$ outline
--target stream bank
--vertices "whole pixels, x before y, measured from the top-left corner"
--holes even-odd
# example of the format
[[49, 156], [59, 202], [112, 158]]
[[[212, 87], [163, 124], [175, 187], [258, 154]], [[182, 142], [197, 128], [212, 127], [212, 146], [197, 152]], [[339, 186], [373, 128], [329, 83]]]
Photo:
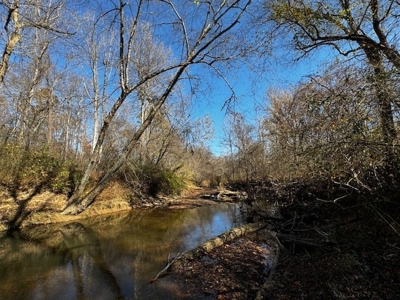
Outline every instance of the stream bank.
[[[159, 285], [168, 284], [167, 289], [175, 289], [176, 295], [180, 295], [178, 299], [350, 299], [396, 299], [400, 293], [400, 241], [399, 237], [400, 205], [394, 201], [382, 201], [359, 198], [349, 198], [336, 203], [306, 199], [294, 201], [280, 207], [279, 218], [265, 219], [269, 224], [270, 229], [278, 233], [275, 240], [280, 250], [279, 260], [270, 277], [265, 271], [265, 255], [275, 254], [275, 249], [268, 248], [264, 233], [254, 234], [228, 242], [214, 249], [200, 259], [188, 261], [187, 265], [169, 279], [160, 281]], [[164, 206], [173, 210], [229, 202], [233, 199], [216, 197], [218, 190], [207, 190], [197, 189], [181, 198], [155, 199], [148, 207]], [[106, 200], [116, 192], [117, 187], [113, 188], [98, 202], [99, 206], [91, 208], [93, 213], [112, 212], [116, 209], [131, 210], [132, 206], [128, 198], [121, 198], [125, 204], [112, 204]], [[58, 203], [56, 196], [50, 195], [46, 205], [53, 205]], [[27, 220], [35, 220], [32, 213]], [[154, 276], [161, 269], [157, 269], [150, 276]], [[54, 219], [49, 218], [48, 223], [54, 223]], [[164, 263], [168, 253], [164, 253]]]
[[143, 210], [133, 210], [115, 214], [103, 215], [66, 223], [59, 223], [20, 229], [0, 238], [0, 298], [9, 300], [48, 299], [66, 300], [81, 299], [144, 299], [159, 300], [178, 299], [180, 291], [173, 290], [171, 286], [164, 286], [157, 283], [150, 284], [150, 280], [162, 269], [168, 257], [187, 251], [224, 232], [230, 228], [240, 226], [242, 222], [238, 205], [222, 203], [189, 209], [170, 209], [165, 207]]
[[[268, 218], [263, 210], [263, 219], [268, 225], [268, 229], [257, 234], [238, 238], [212, 250], [199, 258], [187, 261], [177, 270], [172, 271], [172, 275], [179, 289], [198, 296], [190, 298], [183, 295], [181, 299], [262, 299], [374, 299], [397, 300], [400, 293], [400, 204], [396, 199], [371, 198], [361, 195], [334, 202], [305, 198], [287, 202], [280, 206], [279, 214]], [[266, 251], [275, 256], [272, 272], [263, 273]], [[269, 236], [275, 231], [273, 238]]]
[[266, 223], [252, 223], [233, 228], [193, 249], [178, 255], [169, 262], [165, 268], [152, 279], [151, 283], [157, 282], [162, 285], [171, 286], [180, 291], [178, 299], [227, 299], [232, 300], [254, 299], [268, 278], [278, 258], [279, 246], [273, 241], [273, 237], [266, 228]]
[[75, 221], [101, 215], [113, 214], [134, 209], [148, 209], [158, 207], [167, 207], [171, 209], [179, 209], [192, 208], [221, 203], [230, 203], [234, 202], [228, 192], [227, 196], [216, 198], [221, 191], [215, 188], [193, 188], [185, 192], [182, 196], [172, 197], [159, 197], [155, 198], [147, 197], [142, 199], [133, 197], [131, 190], [119, 182], [114, 182], [105, 189], [88, 209], [78, 215], [65, 215], [61, 212], [66, 205], [68, 199], [66, 195], [53, 193], [46, 191], [36, 195], [31, 195], [29, 191], [21, 191], [16, 198], [11, 196], [5, 191], [0, 191], [0, 235], [9, 229], [10, 223], [17, 227], [15, 229], [36, 226]]
[[273, 276], [266, 282], [257, 299], [275, 299], [279, 300], [298, 299], [375, 299], [396, 300], [400, 294], [400, 237], [399, 233], [400, 215], [400, 205], [394, 201], [386, 202], [360, 197], [344, 200], [339, 203], [328, 202], [302, 201], [293, 203], [282, 209], [283, 222], [281, 222], [281, 232], [287, 232], [277, 236], [282, 244], [278, 263], [275, 268]]
[[[84, 213], [78, 216], [68, 216], [68, 221], [60, 212], [66, 200], [62, 195], [56, 195], [49, 193], [44, 193], [30, 200], [27, 206], [28, 212], [21, 228], [22, 236], [17, 231], [13, 234], [22, 237], [29, 236], [25, 243], [30, 244], [34, 241], [42, 240], [43, 233], [36, 233], [33, 241], [31, 234], [27, 235], [23, 233], [31, 228], [36, 232], [40, 232], [43, 228], [46, 237], [58, 237], [45, 245], [56, 248], [56, 252], [70, 254], [69, 248], [60, 250], [56, 247], [65, 244], [59, 238], [72, 235], [69, 242], [85, 244], [84, 240], [90, 240], [86, 235], [91, 235], [112, 219], [120, 220], [114, 212], [123, 210], [122, 219], [126, 219], [129, 214], [129, 210], [139, 213], [154, 210], [149, 208], [156, 208], [174, 212], [194, 208], [234, 202], [239, 195], [234, 192], [215, 189], [193, 189], [182, 197], [153, 199], [143, 202], [130, 202], [128, 197], [123, 196], [123, 191], [117, 185], [108, 189], [100, 197], [94, 206]], [[156, 284], [160, 287], [174, 294], [174, 299], [202, 299], [206, 297], [217, 297], [221, 299], [251, 299], [261, 287], [268, 274], [266, 266], [266, 262], [272, 255], [273, 250], [268, 248], [264, 239], [254, 234], [250, 234], [224, 243], [210, 252], [200, 260], [188, 261], [184, 267], [177, 269], [180, 278], [185, 277], [183, 286], [179, 286], [177, 276], [174, 284], [170, 282], [167, 287], [163, 287], [163, 280]], [[105, 268], [104, 262], [96, 247], [90, 246], [90, 256], [96, 253], [94, 259], [99, 262], [101, 268]], [[12, 199], [1, 202], [9, 207], [3, 213], [12, 215]], [[206, 294], [195, 289], [198, 285], [199, 280], [203, 283]], [[87, 255], [82, 251], [77, 255], [74, 250], [72, 256]], [[93, 245], [98, 243], [99, 236], [95, 235]], [[169, 251], [163, 251], [162, 257], [166, 259]], [[186, 267], [197, 271], [187, 273]], [[79, 231], [77, 238], [73, 233], [75, 229]], [[156, 271], [152, 271], [148, 276], [154, 276]], [[48, 234], [48, 228], [55, 228]], [[110, 263], [107, 269], [113, 268]], [[114, 291], [117, 285], [114, 280]], [[218, 218], [212, 222], [220, 222]], [[185, 290], [186, 296], [181, 294]], [[208, 234], [213, 234], [207, 229]], [[114, 200], [110, 201], [113, 196]], [[75, 265], [76, 261], [71, 264]], [[205, 263], [204, 267], [200, 267]]]
[[160, 284], [173, 285], [176, 289], [181, 291], [179, 299], [214, 299], [239, 300], [254, 299], [268, 277], [275, 257], [275, 249], [268, 246], [263, 238], [252, 235], [241, 237], [226, 243], [209, 251], [198, 259], [187, 259], [181, 264], [174, 268], [172, 272], [167, 276], [160, 279]]

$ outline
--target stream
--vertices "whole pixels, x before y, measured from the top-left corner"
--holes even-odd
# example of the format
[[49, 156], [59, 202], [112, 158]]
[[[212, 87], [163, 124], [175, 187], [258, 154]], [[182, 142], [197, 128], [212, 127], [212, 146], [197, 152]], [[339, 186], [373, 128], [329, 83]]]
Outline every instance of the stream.
[[235, 204], [219, 204], [192, 209], [176, 210], [160, 209], [133, 211], [90, 218], [69, 223], [40, 226], [0, 238], [0, 299], [69, 299], [175, 299], [178, 292], [158, 283], [150, 284], [150, 280], [165, 266], [168, 258], [195, 247], [231, 228], [242, 224], [239, 209]]

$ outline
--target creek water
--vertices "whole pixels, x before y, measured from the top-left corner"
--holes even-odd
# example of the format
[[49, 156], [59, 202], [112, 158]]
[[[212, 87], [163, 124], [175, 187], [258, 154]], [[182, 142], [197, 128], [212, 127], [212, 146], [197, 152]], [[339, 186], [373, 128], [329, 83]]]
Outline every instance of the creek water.
[[37, 227], [0, 238], [0, 299], [69, 299], [177, 299], [176, 293], [167, 286], [156, 283], [150, 284], [150, 280], [165, 266], [168, 258], [195, 247], [231, 228], [241, 224], [240, 212], [238, 206], [231, 204], [220, 204], [192, 209], [178, 210], [157, 209], [144, 211], [134, 211], [92, 218], [69, 223]]

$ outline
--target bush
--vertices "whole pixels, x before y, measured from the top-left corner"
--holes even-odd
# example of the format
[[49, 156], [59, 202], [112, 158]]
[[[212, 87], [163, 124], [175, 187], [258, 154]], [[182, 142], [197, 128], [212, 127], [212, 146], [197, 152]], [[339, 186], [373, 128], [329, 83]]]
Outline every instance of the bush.
[[79, 174], [73, 164], [73, 163], [62, 160], [52, 155], [46, 147], [41, 148], [37, 150], [30, 151], [16, 145], [9, 144], [0, 148], [0, 182], [10, 190], [26, 190], [34, 188], [45, 189], [57, 193], [62, 193], [66, 194], [71, 192], [79, 179]]
[[147, 196], [155, 197], [160, 194], [167, 195], [179, 195], [185, 187], [186, 183], [184, 178], [173, 171], [154, 164], [144, 164], [134, 167], [125, 167], [120, 174], [120, 179], [125, 181], [134, 189], [136, 193], [141, 193]]

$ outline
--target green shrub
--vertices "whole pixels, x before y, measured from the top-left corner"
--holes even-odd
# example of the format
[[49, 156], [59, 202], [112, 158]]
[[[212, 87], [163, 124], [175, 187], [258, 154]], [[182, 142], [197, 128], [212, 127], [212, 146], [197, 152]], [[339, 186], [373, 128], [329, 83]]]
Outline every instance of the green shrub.
[[163, 175], [165, 182], [166, 180], [165, 190], [164, 192], [171, 195], [179, 195], [185, 187], [186, 183], [184, 179], [174, 172], [170, 170], [165, 170], [162, 175]]
[[51, 154], [47, 147], [31, 151], [22, 148], [17, 145], [9, 144], [0, 148], [0, 182], [9, 189], [20, 190], [35, 188], [43, 189], [58, 193], [70, 193], [74, 188], [79, 178], [79, 174], [72, 162], [65, 161]]
[[139, 192], [145, 195], [155, 197], [160, 194], [167, 195], [179, 195], [186, 185], [185, 178], [173, 171], [154, 164], [143, 164], [132, 168], [125, 167], [121, 173], [120, 179], [128, 182], [129, 185], [137, 192]]

